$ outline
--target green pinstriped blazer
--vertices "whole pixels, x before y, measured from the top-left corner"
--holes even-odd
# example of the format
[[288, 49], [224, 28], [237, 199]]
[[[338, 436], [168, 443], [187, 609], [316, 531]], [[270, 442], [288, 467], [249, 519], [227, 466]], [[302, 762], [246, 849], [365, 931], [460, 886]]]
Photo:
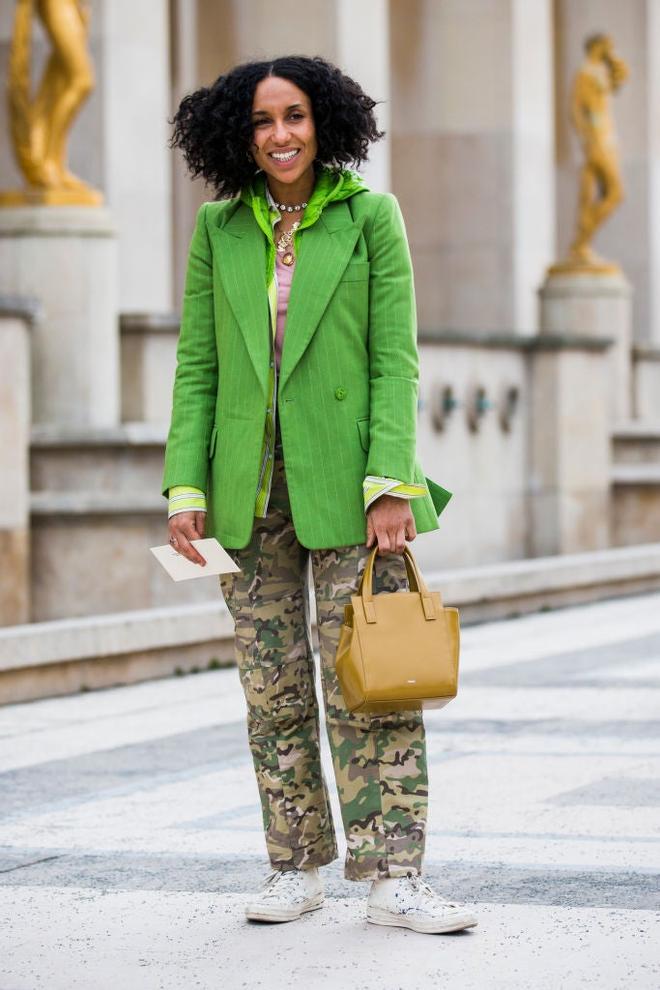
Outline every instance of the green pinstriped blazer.
[[[425, 476], [416, 454], [418, 363], [413, 272], [403, 218], [395, 195], [363, 189], [345, 199], [327, 203], [313, 225], [296, 232], [296, 268], [290, 292], [277, 398], [293, 523], [300, 543], [312, 549], [365, 543], [366, 531], [362, 483], [366, 475], [384, 476], [427, 485], [428, 494], [410, 501], [418, 533], [435, 529], [451, 493]], [[184, 483], [207, 492], [206, 533], [228, 548], [244, 548], [251, 538], [261, 466], [271, 353], [270, 315], [265, 282], [267, 240], [243, 198], [205, 203], [198, 211], [188, 257], [170, 427], [161, 490], [166, 498], [170, 487]]]

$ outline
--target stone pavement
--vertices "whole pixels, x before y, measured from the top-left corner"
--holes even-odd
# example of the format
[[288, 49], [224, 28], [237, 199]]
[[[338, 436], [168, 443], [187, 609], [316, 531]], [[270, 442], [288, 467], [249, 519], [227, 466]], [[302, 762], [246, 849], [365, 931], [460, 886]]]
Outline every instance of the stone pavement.
[[[0, 990], [189, 990], [200, 988], [404, 990], [442, 985], [458, 990], [569, 990], [591, 984], [599, 990], [660, 989], [660, 595], [655, 594], [533, 615], [464, 629], [460, 694], [445, 710], [426, 713], [432, 794], [425, 875], [442, 893], [475, 906], [481, 924], [467, 933], [433, 936], [368, 925], [363, 916], [367, 885], [345, 882], [340, 859], [322, 871], [329, 893], [325, 908], [296, 922], [278, 926], [249, 924], [242, 917], [242, 901], [268, 872], [256, 790], [247, 748], [243, 702], [235, 669], [230, 669], [0, 708]], [[333, 779], [327, 746], [323, 753], [329, 780]]]

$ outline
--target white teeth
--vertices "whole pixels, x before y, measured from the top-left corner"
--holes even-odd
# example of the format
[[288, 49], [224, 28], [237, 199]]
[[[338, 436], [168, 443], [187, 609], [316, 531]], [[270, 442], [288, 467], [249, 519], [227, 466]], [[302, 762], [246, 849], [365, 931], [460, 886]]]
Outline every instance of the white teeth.
[[286, 153], [271, 153], [271, 157], [273, 157], [277, 160], [282, 161], [287, 161], [291, 159], [297, 155], [299, 149], [294, 150], [294, 151]]

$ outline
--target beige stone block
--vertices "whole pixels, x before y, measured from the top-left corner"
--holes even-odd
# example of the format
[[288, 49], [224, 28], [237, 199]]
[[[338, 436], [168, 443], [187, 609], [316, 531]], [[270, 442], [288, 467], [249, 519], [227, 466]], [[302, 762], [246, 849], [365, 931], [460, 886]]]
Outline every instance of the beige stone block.
[[636, 419], [654, 422], [660, 422], [660, 350], [653, 348], [638, 352], [633, 351], [633, 414]]
[[630, 284], [623, 275], [567, 275], [549, 275], [539, 291], [540, 303], [540, 333], [553, 335], [572, 334], [613, 340], [609, 356], [609, 378], [606, 385], [609, 400], [610, 422], [629, 419], [632, 407], [631, 357], [632, 335], [632, 296]]
[[660, 470], [660, 417], [653, 422], [632, 421], [628, 423], [619, 425], [612, 434], [612, 447], [613, 461], [616, 466], [627, 465], [646, 465], [652, 470]]
[[483, 330], [491, 332], [511, 330], [511, 286], [507, 275], [506, 254], [490, 246], [463, 246], [458, 244], [435, 251], [415, 252], [413, 257], [419, 327], [423, 329], [447, 329], [463, 331]]
[[660, 480], [655, 484], [615, 484], [612, 489], [611, 512], [612, 545], [617, 546], [656, 542], [660, 539]]
[[[497, 134], [420, 134], [393, 138], [392, 184], [401, 205], [413, 258], [420, 327], [455, 329], [510, 330], [513, 324], [513, 269], [511, 264], [510, 179], [511, 155], [507, 138]], [[433, 195], [420, 196], [419, 190], [429, 186], [429, 176]]]
[[116, 424], [119, 419], [119, 345], [117, 321], [118, 292], [116, 233], [107, 208], [31, 206], [6, 208], [0, 212], [0, 292], [35, 297], [42, 305], [45, 316], [34, 325], [32, 336], [33, 421], [105, 426]]
[[[423, 134], [396, 136], [392, 143], [392, 164], [393, 184], [407, 224], [409, 237], [414, 248], [438, 249], [454, 243], [495, 246], [506, 232], [506, 224], [510, 217], [511, 202], [508, 187], [511, 157], [508, 141], [501, 134]], [[431, 194], [421, 195], [419, 191], [428, 187]]]
[[25, 527], [28, 513], [28, 454], [31, 408], [30, 379], [30, 336], [32, 329], [22, 317], [0, 314], [0, 477], [4, 481], [0, 486], [0, 517], [3, 527], [9, 529]]
[[0, 626], [28, 621], [30, 611], [29, 551], [30, 547], [29, 520], [29, 483], [28, 460], [30, 417], [30, 367], [29, 336], [34, 326], [16, 312], [13, 316], [8, 300], [0, 319], [0, 584]]
[[534, 393], [531, 427], [531, 444], [534, 452], [533, 469], [531, 480], [533, 488], [556, 487], [566, 490], [600, 488], [608, 483], [610, 461], [606, 365], [606, 357], [603, 353], [568, 350], [537, 353], [534, 362]]
[[32, 621], [39, 621], [209, 600], [221, 593], [216, 576], [184, 582], [173, 582], [149, 551], [149, 547], [167, 543], [166, 503], [163, 498], [163, 513], [117, 513], [32, 515]]
[[531, 419], [529, 426], [530, 460], [529, 499], [530, 524], [529, 553], [539, 555], [598, 549], [607, 545], [609, 520], [610, 449], [607, 392], [607, 356], [605, 352], [563, 347], [553, 351], [539, 350], [534, 355], [532, 369]]
[[550, 0], [447, 0], [434, 4], [413, 0], [409, 3], [390, 5], [392, 36], [392, 187], [403, 207], [417, 270], [419, 309], [423, 325], [464, 330], [503, 330], [534, 334], [536, 318], [533, 295], [541, 270], [554, 259], [554, 135], [552, 40], [552, 5]]
[[[453, 492], [453, 497], [440, 517], [438, 533], [422, 534], [419, 545], [423, 563], [428, 567], [461, 566], [508, 559], [525, 554], [527, 526], [525, 511], [527, 467], [527, 410], [529, 406], [525, 351], [519, 347], [501, 348], [433, 343], [420, 344], [420, 406], [418, 428], [418, 452], [426, 475]], [[444, 429], [438, 432], [433, 425], [433, 408], [444, 386], [450, 386], [459, 405], [447, 418]], [[483, 387], [491, 407], [482, 418], [478, 432], [471, 431], [467, 417], [467, 407], [474, 388]], [[519, 390], [519, 408], [512, 418], [510, 431], [502, 430], [500, 414], [505, 391], [512, 386]]]
[[390, 3], [393, 71], [393, 114], [401, 133], [440, 130], [457, 133], [494, 131], [507, 128], [510, 120], [512, 32], [512, 5], [510, 0], [448, 0], [438, 3], [420, 0], [406, 0], [406, 3]]
[[70, 695], [78, 692], [137, 683], [225, 666], [235, 665], [233, 641], [229, 640], [190, 644], [175, 644], [153, 651], [136, 651], [127, 656], [95, 656], [88, 659], [66, 663], [62, 662], [5, 672], [0, 671], [0, 696], [4, 705], [48, 697]]
[[142, 495], [146, 493], [159, 494], [162, 475], [164, 441], [133, 443], [126, 437], [120, 445], [94, 444], [89, 440], [68, 445], [62, 440], [56, 446], [33, 442], [31, 453], [32, 492], [102, 492], [123, 494], [132, 493]]
[[605, 490], [546, 491], [534, 493], [530, 500], [531, 549], [534, 556], [541, 556], [604, 549], [610, 545], [609, 516], [609, 492]]
[[30, 534], [27, 528], [0, 529], [0, 560], [3, 564], [0, 568], [0, 626], [19, 624], [30, 621]]
[[172, 393], [175, 373], [179, 325], [178, 317], [168, 314], [121, 315], [121, 365], [122, 421], [168, 424], [171, 416]]

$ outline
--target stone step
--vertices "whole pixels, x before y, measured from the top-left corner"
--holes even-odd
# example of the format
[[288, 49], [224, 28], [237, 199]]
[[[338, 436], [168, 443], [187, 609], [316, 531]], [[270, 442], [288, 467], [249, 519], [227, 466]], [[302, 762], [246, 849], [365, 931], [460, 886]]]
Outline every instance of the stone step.
[[143, 496], [160, 490], [167, 427], [140, 423], [126, 423], [111, 429], [77, 429], [38, 425], [32, 426], [30, 448], [30, 486], [33, 493], [83, 492], [132, 493]]
[[33, 516], [119, 516], [127, 514], [153, 514], [164, 518], [167, 508], [167, 502], [163, 496], [151, 488], [143, 492], [99, 491], [33, 491], [30, 495], [30, 511]]
[[611, 435], [612, 447], [612, 458], [615, 465], [626, 464], [639, 464], [660, 465], [660, 422], [636, 421], [625, 421], [615, 425]]
[[[233, 623], [220, 594], [213, 601], [183, 604], [22, 625], [0, 629], [0, 700], [8, 703], [169, 676], [178, 671], [209, 668], [233, 662]], [[660, 589], [660, 542], [600, 551], [506, 562], [479, 567], [453, 569], [424, 574], [429, 588], [441, 591], [446, 604], [460, 607], [463, 624]]]
[[620, 463], [613, 465], [611, 472], [611, 479], [614, 486], [655, 486], [660, 485], [660, 463], [633, 462], [629, 463]]

